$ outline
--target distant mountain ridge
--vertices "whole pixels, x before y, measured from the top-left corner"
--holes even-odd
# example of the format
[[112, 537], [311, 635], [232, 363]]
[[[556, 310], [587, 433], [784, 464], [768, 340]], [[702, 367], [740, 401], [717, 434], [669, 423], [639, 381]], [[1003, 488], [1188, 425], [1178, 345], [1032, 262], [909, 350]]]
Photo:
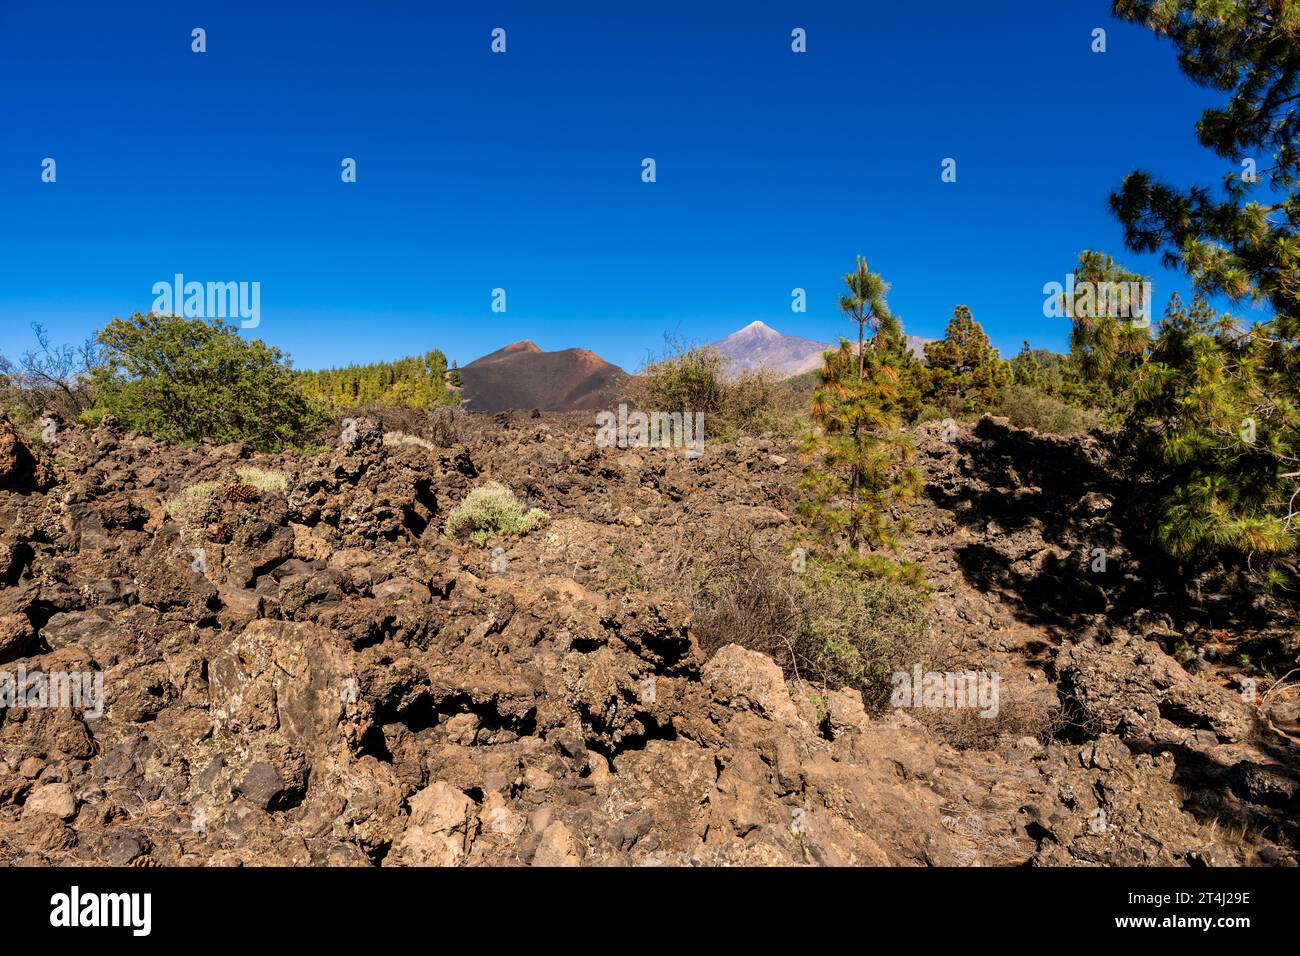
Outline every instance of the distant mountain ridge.
[[612, 405], [628, 376], [626, 372], [587, 349], [577, 348], [546, 352], [529, 340], [522, 340], [485, 355], [461, 368], [462, 402], [470, 410], [492, 412], [513, 409], [536, 409], [544, 411], [606, 410]]
[[[728, 370], [732, 375], [765, 368], [783, 377], [798, 375], [820, 367], [823, 353], [835, 345], [781, 333], [760, 321], [755, 321], [715, 343], [713, 347], [728, 360]], [[907, 334], [906, 339], [909, 350], [919, 357], [924, 357], [923, 346], [931, 340]]]
[[[465, 407], [475, 411], [494, 412], [512, 409], [551, 411], [606, 410], [617, 404], [630, 377], [625, 371], [584, 347], [545, 352], [530, 340], [517, 341], [479, 358], [459, 369], [462, 384], [461, 399]], [[713, 347], [727, 360], [727, 373], [733, 375], [766, 368], [785, 379], [820, 368], [823, 353], [835, 345], [781, 333], [758, 320], [716, 342]], [[908, 349], [923, 357], [924, 338], [907, 335]]]

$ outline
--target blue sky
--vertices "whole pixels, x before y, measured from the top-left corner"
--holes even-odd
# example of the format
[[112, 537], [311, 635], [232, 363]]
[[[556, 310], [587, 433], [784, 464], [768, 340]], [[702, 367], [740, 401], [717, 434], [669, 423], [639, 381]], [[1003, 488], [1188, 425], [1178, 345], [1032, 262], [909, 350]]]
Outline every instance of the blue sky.
[[[1139, 165], [1176, 184], [1217, 182], [1226, 166], [1195, 142], [1194, 121], [1215, 98], [1179, 73], [1171, 46], [1113, 17], [1102, 0], [935, 0], [924, 5], [860, 2], [435, 3], [428, 0], [244, 2], [2, 0], [0, 30], [0, 351], [13, 355], [30, 345], [30, 322], [43, 322], [58, 340], [79, 340], [114, 316], [149, 310], [153, 284], [181, 271], [189, 280], [261, 282], [261, 326], [254, 332], [308, 368], [397, 357], [439, 347], [462, 363], [523, 337], [548, 350], [582, 345], [629, 369], [663, 346], [664, 335], [710, 342], [758, 318], [784, 332], [826, 340], [851, 329], [836, 309], [840, 278], [860, 253], [894, 285], [889, 301], [912, 334], [939, 336], [957, 303], [967, 304], [1006, 355], [1022, 342], [1063, 349], [1067, 322], [1042, 317], [1043, 283], [1063, 280], [1082, 248], [1102, 248], [1154, 278], [1157, 304], [1188, 285], [1152, 258], [1126, 254], [1105, 197]], [[1092, 28], [1107, 29], [1107, 53], [1090, 52]], [[807, 289], [807, 313], [790, 312], [792, 288]], [[357, 159], [357, 183], [340, 181], [342, 158]], [[941, 183], [941, 161], [957, 159], [957, 183]], [[57, 160], [57, 183], [40, 182], [43, 158]], [[192, 28], [207, 30], [207, 53], [191, 52]], [[641, 182], [642, 158], [656, 159], [657, 183]], [[794, 27], [808, 31], [805, 55], [789, 48]], [[506, 29], [507, 53], [490, 52], [494, 27]], [[508, 312], [491, 312], [492, 289], [506, 289]]]

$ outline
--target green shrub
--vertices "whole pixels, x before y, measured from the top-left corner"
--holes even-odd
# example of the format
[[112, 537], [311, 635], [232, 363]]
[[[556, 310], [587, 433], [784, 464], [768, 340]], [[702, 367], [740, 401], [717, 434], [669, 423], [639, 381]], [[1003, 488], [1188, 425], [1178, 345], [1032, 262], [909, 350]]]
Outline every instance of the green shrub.
[[752, 532], [731, 528], [710, 542], [696, 571], [692, 603], [695, 614], [695, 632], [706, 657], [731, 642], [773, 656], [789, 677], [831, 688], [851, 687], [860, 691], [868, 708], [882, 708], [888, 699], [891, 675], [923, 659], [928, 637], [925, 592], [903, 580], [871, 574], [857, 563], [824, 564], [808, 561], [802, 573], [794, 573], [786, 558], [758, 545]]
[[110, 413], [124, 425], [164, 441], [187, 442], [210, 440], [218, 443], [243, 442], [265, 451], [306, 444], [324, 425], [323, 413], [307, 399], [281, 351], [258, 340], [244, 340], [234, 326], [221, 320], [208, 321], [149, 313], [111, 321], [98, 335], [103, 361], [90, 372], [97, 404], [89, 414], [91, 421]]
[[951, 396], [935, 396], [923, 404], [917, 418], [917, 423], [921, 423], [951, 419], [955, 421], [971, 421], [978, 418], [979, 414], [969, 410], [962, 399]]
[[236, 474], [243, 483], [252, 486], [262, 493], [281, 492], [287, 491], [288, 479], [284, 473], [275, 471], [267, 471], [254, 467], [244, 467], [236, 469]]
[[1105, 416], [1100, 410], [1079, 408], [1032, 387], [1013, 384], [1004, 389], [995, 400], [990, 410], [993, 415], [1007, 417], [1013, 425], [1052, 434], [1063, 435], [1084, 434], [1105, 424]]
[[928, 634], [925, 593], [900, 581], [865, 574], [847, 567], [810, 565], [799, 581], [813, 610], [804, 642], [808, 670], [820, 681], [834, 687], [847, 686], [859, 689], [868, 708], [880, 706], [888, 698], [892, 673], [908, 669], [920, 659]]
[[636, 400], [641, 405], [652, 410], [702, 412], [706, 414], [706, 429], [708, 416], [722, 410], [723, 400], [725, 360], [717, 350], [709, 346], [689, 347], [679, 343], [670, 343], [669, 354], [644, 366], [638, 375]]
[[486, 544], [491, 538], [523, 535], [545, 524], [550, 519], [547, 513], [535, 508], [525, 511], [513, 493], [499, 482], [489, 481], [474, 490], [449, 514], [445, 527], [446, 534], [450, 537], [466, 536], [476, 544]]
[[181, 524], [192, 525], [199, 523], [218, 488], [216, 482], [202, 482], [187, 487], [165, 503], [165, 509], [168, 515]]

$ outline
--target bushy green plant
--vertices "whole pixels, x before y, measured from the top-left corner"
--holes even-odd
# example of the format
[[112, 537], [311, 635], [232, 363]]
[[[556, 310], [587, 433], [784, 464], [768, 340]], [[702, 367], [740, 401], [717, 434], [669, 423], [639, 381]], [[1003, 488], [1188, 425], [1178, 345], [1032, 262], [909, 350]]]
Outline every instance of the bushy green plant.
[[93, 419], [110, 413], [128, 428], [174, 443], [210, 440], [218, 443], [243, 442], [265, 451], [306, 444], [324, 426], [324, 415], [304, 396], [282, 351], [257, 340], [244, 340], [234, 326], [221, 320], [208, 321], [149, 313], [111, 321], [98, 335], [103, 361], [90, 372], [96, 403], [90, 414]]
[[639, 372], [634, 396], [640, 405], [653, 410], [670, 411], [704, 412], [707, 417], [720, 411], [723, 405], [724, 378], [726, 359], [712, 346], [690, 346], [670, 341], [668, 354], [658, 360], [647, 363]]
[[993, 415], [1005, 417], [1015, 426], [1057, 435], [1074, 435], [1085, 434], [1105, 424], [1105, 416], [1100, 410], [1080, 408], [1033, 387], [1013, 383], [1003, 389], [996, 397], [989, 410]]
[[847, 686], [860, 689], [868, 706], [878, 706], [887, 698], [892, 673], [909, 668], [921, 658], [929, 634], [924, 592], [906, 583], [886, 577], [864, 574], [849, 565], [810, 564], [799, 581], [813, 610], [804, 644], [808, 670], [819, 680], [830, 686]]
[[450, 537], [466, 536], [476, 544], [485, 544], [494, 537], [507, 537], [523, 535], [545, 524], [549, 519], [549, 514], [537, 508], [525, 510], [512, 491], [495, 481], [489, 481], [472, 491], [449, 515], [445, 525], [445, 532]]

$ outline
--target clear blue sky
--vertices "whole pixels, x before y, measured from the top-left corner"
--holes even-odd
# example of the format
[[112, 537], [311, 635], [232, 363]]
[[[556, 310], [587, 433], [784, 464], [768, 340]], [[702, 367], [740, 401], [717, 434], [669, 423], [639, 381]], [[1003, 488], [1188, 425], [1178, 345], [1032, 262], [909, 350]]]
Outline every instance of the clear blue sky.
[[[1178, 184], [1217, 182], [1225, 165], [1195, 143], [1193, 122], [1216, 97], [1179, 74], [1171, 46], [1111, 17], [1104, 0], [938, 0], [923, 4], [861, 2], [439, 3], [426, 0], [0, 1], [0, 7], [0, 350], [11, 355], [30, 345], [29, 323], [42, 321], [59, 340], [80, 340], [113, 316], [149, 310], [152, 284], [180, 272], [196, 280], [261, 282], [261, 338], [284, 348], [302, 368], [400, 357], [438, 346], [462, 363], [519, 338], [549, 349], [583, 345], [630, 369], [663, 344], [663, 334], [710, 342], [758, 318], [788, 333], [826, 340], [850, 330], [835, 308], [841, 278], [859, 252], [894, 285], [890, 300], [911, 333], [938, 337], [957, 303], [966, 303], [1006, 355], [1023, 340], [1062, 349], [1066, 322], [1042, 317], [1043, 283], [1063, 280], [1082, 248], [1102, 248], [1155, 278], [1157, 304], [1187, 284], [1154, 261], [1125, 253], [1105, 196], [1138, 165]], [[808, 312], [790, 312], [791, 288], [807, 288]], [[340, 182], [342, 157], [357, 159], [358, 183]], [[1108, 29], [1108, 52], [1090, 52], [1092, 28]], [[40, 182], [42, 158], [57, 159], [57, 184]], [[492, 28], [507, 29], [507, 53], [490, 53]], [[807, 29], [808, 53], [790, 51], [792, 28]], [[207, 53], [191, 53], [191, 28], [207, 30]], [[508, 313], [489, 311], [494, 287], [507, 290]], [[957, 159], [958, 182], [940, 182], [943, 158]], [[642, 157], [656, 159], [658, 182], [641, 182]]]

